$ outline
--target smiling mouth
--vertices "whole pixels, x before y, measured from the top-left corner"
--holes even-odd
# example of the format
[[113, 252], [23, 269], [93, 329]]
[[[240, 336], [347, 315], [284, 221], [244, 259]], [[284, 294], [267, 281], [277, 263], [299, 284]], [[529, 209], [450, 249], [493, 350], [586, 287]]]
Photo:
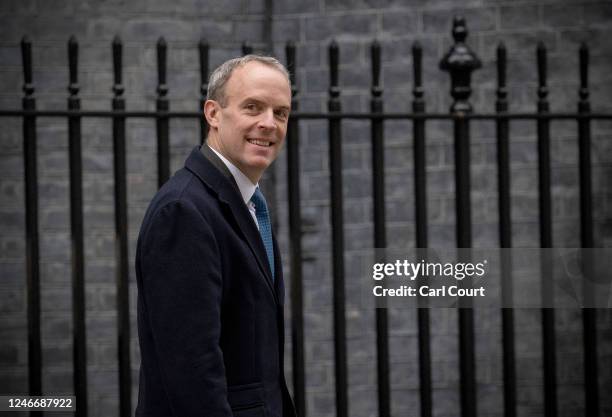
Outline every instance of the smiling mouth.
[[263, 140], [255, 139], [247, 139], [248, 142], [252, 144], [264, 147], [268, 147], [272, 145], [272, 142]]

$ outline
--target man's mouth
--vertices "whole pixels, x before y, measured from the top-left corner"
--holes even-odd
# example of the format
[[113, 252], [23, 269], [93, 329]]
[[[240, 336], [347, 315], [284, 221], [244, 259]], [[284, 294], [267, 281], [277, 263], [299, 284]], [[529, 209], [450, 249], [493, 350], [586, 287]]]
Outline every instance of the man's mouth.
[[252, 144], [264, 147], [268, 147], [272, 145], [272, 142], [258, 139], [247, 139], [248, 142]]

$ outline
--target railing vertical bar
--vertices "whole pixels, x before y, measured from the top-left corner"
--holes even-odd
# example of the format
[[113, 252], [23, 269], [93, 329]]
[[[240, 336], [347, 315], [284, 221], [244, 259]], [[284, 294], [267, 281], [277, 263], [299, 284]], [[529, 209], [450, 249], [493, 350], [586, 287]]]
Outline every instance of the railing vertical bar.
[[[382, 118], [373, 118], [371, 123], [373, 193], [374, 246], [377, 250], [386, 248], [385, 191], [384, 168], [384, 123]], [[391, 416], [389, 369], [389, 344], [387, 308], [376, 308], [377, 379], [378, 383], [378, 416], [387, 417]], [[380, 85], [381, 57], [381, 51], [380, 44], [375, 40], [371, 46], [372, 77], [371, 98], [371, 113], [383, 113], [382, 89]]]
[[[425, 119], [413, 119], [414, 155], [414, 179], [415, 215], [416, 247], [423, 249], [428, 247], [427, 224], [426, 159], [425, 134]], [[419, 307], [417, 313], [418, 330], [419, 374], [419, 389], [421, 417], [432, 417], [432, 392], [430, 330], [430, 320], [426, 297], [419, 297]], [[412, 106], [413, 112], [421, 114], [425, 112], [424, 91], [422, 85], [422, 46], [416, 41], [412, 48], [414, 78], [413, 99]]]
[[[68, 116], [69, 138], [70, 196], [71, 239], [72, 243], [73, 327], [73, 335], [74, 373], [73, 377], [75, 394], [77, 399], [76, 416], [83, 417], [88, 415], [87, 396], [87, 376], [85, 312], [84, 265], [84, 238], [83, 215], [82, 172], [81, 116]], [[76, 39], [73, 35], [68, 41], [69, 69], [69, 87], [68, 110], [80, 110], [80, 104], [78, 78], [78, 44]]]
[[471, 227], [471, 210], [469, 190], [470, 190], [470, 156], [469, 149], [470, 145], [469, 126], [469, 122], [460, 116], [454, 121], [454, 128], [455, 173], [457, 192], [456, 210], [457, 212], [457, 242], [459, 248], [469, 248], [472, 242]]
[[[553, 417], [557, 415], [556, 363], [555, 338], [555, 316], [553, 308], [553, 289], [551, 263], [548, 255], [545, 251], [541, 265], [542, 279], [542, 337], [544, 384], [544, 411], [546, 417]], [[550, 165], [550, 121], [546, 119], [538, 119], [537, 124], [539, 181], [539, 203], [540, 243], [542, 248], [551, 248], [553, 244], [552, 233], [552, 211]], [[544, 114], [549, 112], [548, 91], [546, 84], [546, 47], [540, 42], [537, 48], [537, 61], [539, 85], [538, 92], [538, 113]]]
[[[23, 116], [23, 147], [25, 180], [26, 262], [27, 308], [28, 336], [28, 379], [29, 387], [28, 391], [30, 395], [42, 395], [42, 366], [40, 316], [40, 278], [39, 245], [38, 204], [37, 169], [37, 151], [36, 116]], [[24, 78], [22, 106], [24, 110], [36, 110], [36, 104], [32, 74], [32, 44], [28, 38], [24, 37], [21, 42], [21, 47]], [[32, 412], [31, 416], [40, 416], [42, 412]]]
[[[198, 45], [200, 66], [200, 73], [201, 83], [200, 90], [201, 94], [199, 111], [203, 114], [204, 110], [204, 105], [206, 100], [208, 88], [209, 57], [209, 45], [207, 41], [203, 39], [201, 39]], [[200, 144], [204, 144], [207, 136], [208, 125], [206, 119], [203, 115], [200, 119]]]
[[[169, 120], [168, 116], [163, 115], [156, 117], [157, 147], [158, 169], [158, 187], [160, 187], [169, 179], [170, 173], [169, 125]], [[162, 36], [157, 43], [158, 84], [157, 89], [158, 96], [156, 102], [157, 111], [166, 113], [169, 109], [169, 102], [167, 97], [168, 89], [166, 84], [167, 64], [166, 53], [167, 55], [167, 45], [165, 40]]]
[[[306, 417], [304, 341], [303, 304], [302, 253], [301, 211], [300, 204], [300, 185], [299, 130], [298, 120], [290, 117], [288, 126], [287, 149], [288, 190], [289, 196], [289, 227], [291, 259], [291, 316], [293, 375], [294, 397], [298, 417]], [[286, 46], [287, 67], [290, 73], [292, 97], [292, 111], [298, 111], [298, 102], [296, 98], [298, 91], [296, 83], [296, 49], [293, 43], [289, 42]]]
[[[583, 327], [584, 367], [585, 389], [585, 415], [596, 417], [600, 415], [597, 355], [597, 310], [591, 307], [595, 305], [594, 301], [595, 295], [591, 285], [593, 277], [591, 253], [586, 251], [583, 266], [588, 271], [583, 282], [583, 294], [586, 308], [582, 309]], [[594, 248], [591, 166], [591, 138], [590, 119], [578, 119], [579, 145], [579, 163], [581, 246], [585, 248]], [[590, 110], [588, 80], [589, 52], [588, 47], [583, 42], [579, 51], [580, 73], [580, 84], [578, 110], [579, 114], [589, 114]]]
[[[332, 255], [334, 320], [335, 377], [336, 405], [336, 417], [348, 417], [346, 333], [344, 272], [344, 244], [343, 219], [342, 168], [341, 119], [329, 119], [329, 147], [331, 194]], [[340, 92], [338, 85], [338, 73], [339, 51], [337, 42], [333, 41], [329, 47], [330, 81], [328, 111], [337, 113], [341, 111]]]
[[[513, 295], [512, 278], [512, 259], [507, 251], [502, 250], [501, 257], [502, 329], [503, 369], [504, 397], [504, 417], [516, 417], [516, 370], [515, 359], [514, 316], [512, 306]], [[512, 236], [510, 186], [509, 134], [509, 119], [496, 119], [498, 175], [498, 185], [499, 235], [501, 248], [512, 248]], [[506, 58], [507, 54], [505, 45], [501, 42], [497, 49], [497, 74], [498, 82], [496, 108], [497, 114], [505, 114], [508, 110], [508, 106], [506, 82]]]
[[[455, 115], [454, 124], [454, 143], [456, 206], [456, 235], [459, 259], [464, 258], [469, 252], [463, 248], [470, 248], [472, 244], [471, 220], [470, 183], [470, 142], [469, 121], [463, 115], [471, 113], [472, 109], [469, 99], [471, 92], [471, 72], [482, 65], [480, 61], [476, 56], [467, 46], [465, 42], [468, 33], [464, 18], [455, 16], [452, 33], [455, 43], [439, 64], [441, 69], [450, 71], [451, 78], [451, 95], [454, 100], [450, 111]], [[471, 300], [460, 300], [458, 312], [459, 334], [460, 399], [461, 405], [461, 416], [466, 417], [475, 417], [477, 411], [475, 363], [474, 326], [473, 313]]]
[[[457, 243], [457, 248], [470, 248], [472, 244], [471, 224], [470, 183], [470, 144], [469, 121], [460, 117], [454, 122], [455, 162], [455, 176], [457, 195], [456, 199]], [[467, 301], [463, 307], [458, 308], [459, 330], [459, 347], [461, 407], [463, 417], [476, 417], [476, 388], [474, 331], [473, 310]]]
[[[131, 413], [131, 374], [130, 351], [130, 325], [128, 236], [127, 197], [126, 165], [125, 117], [116, 115], [113, 119], [113, 157], [114, 179], [115, 219], [115, 242], [117, 267], [116, 272], [117, 306], [118, 355], [119, 367], [119, 408], [121, 417], [129, 417]], [[114, 111], [125, 111], [124, 87], [122, 83], [122, 41], [116, 36], [112, 44], [114, 78], [112, 107]]]

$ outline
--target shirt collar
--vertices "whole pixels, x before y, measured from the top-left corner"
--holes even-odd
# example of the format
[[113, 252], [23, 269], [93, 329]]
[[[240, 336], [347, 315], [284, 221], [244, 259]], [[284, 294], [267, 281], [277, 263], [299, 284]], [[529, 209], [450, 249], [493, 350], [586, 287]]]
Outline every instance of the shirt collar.
[[210, 149], [221, 159], [235, 179], [244, 202], [248, 205], [250, 200], [259, 184], [253, 184], [249, 178], [233, 164], [227, 159], [223, 155], [213, 148], [209, 146]]

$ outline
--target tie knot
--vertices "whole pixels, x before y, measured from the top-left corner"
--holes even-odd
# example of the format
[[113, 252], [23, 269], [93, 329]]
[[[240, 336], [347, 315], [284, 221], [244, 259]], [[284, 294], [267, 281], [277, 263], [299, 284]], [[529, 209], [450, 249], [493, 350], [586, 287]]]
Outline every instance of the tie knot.
[[255, 191], [255, 192], [251, 198], [251, 200], [255, 206], [256, 211], [261, 213], [266, 212], [267, 214], [267, 204], [265, 198], [259, 188], [258, 186]]

